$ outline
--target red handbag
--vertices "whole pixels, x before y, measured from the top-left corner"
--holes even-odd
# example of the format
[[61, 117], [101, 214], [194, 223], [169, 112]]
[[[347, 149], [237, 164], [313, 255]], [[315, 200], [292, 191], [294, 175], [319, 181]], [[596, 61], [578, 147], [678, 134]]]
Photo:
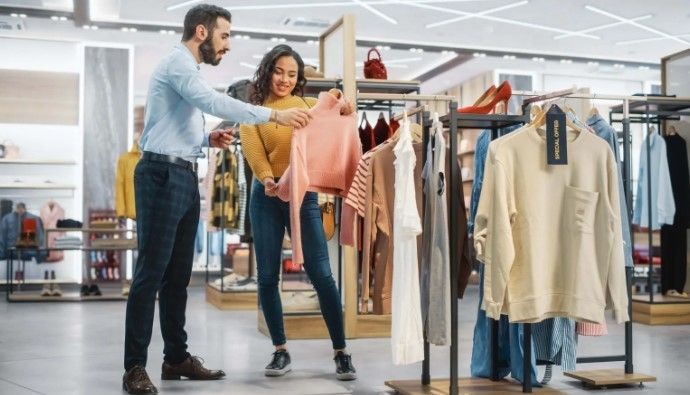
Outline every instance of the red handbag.
[[295, 263], [292, 259], [288, 258], [284, 259], [283, 260], [283, 268], [285, 273], [300, 273], [302, 269], [302, 265], [298, 263]]
[[[380, 52], [375, 48], [371, 48], [368, 52], [367, 59], [364, 63], [364, 74], [365, 78], [370, 79], [387, 79], [387, 71], [385, 66], [382, 61]], [[379, 58], [371, 58], [373, 51]]]

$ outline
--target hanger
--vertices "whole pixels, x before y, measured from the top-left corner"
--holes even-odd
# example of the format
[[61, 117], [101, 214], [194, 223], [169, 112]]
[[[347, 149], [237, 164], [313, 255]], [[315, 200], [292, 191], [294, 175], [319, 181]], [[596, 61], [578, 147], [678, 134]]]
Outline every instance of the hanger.
[[362, 123], [366, 122], [366, 124], [369, 124], [367, 117], [366, 112], [362, 112], [362, 117], [358, 126], [360, 128], [362, 128]]
[[[542, 110], [541, 114], [533, 120], [529, 125], [535, 128], [535, 129], [544, 126], [546, 122], [546, 117], [549, 110]], [[567, 127], [577, 132], [578, 133], [582, 133], [583, 129], [577, 125], [566, 115], [566, 123]], [[553, 103], [552, 106], [554, 105], [558, 106], [558, 104]], [[564, 108], [559, 106], [562, 110]], [[568, 111], [563, 111], [566, 112]]]
[[596, 115], [600, 115], [599, 112], [598, 108], [593, 106], [590, 110], [588, 114], [588, 117], [591, 117]]

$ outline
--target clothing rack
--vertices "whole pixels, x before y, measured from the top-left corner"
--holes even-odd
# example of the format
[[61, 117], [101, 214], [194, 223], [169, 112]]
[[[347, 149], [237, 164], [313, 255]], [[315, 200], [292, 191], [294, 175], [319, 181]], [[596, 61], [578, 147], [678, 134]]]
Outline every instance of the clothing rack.
[[[575, 93], [574, 89], [544, 94], [521, 91], [513, 92], [514, 96], [530, 97], [523, 101], [522, 110], [525, 114], [529, 113], [528, 105], [537, 102], [555, 98], [588, 99], [622, 101], [620, 108], [624, 118], [620, 121], [623, 125], [623, 183], [630, 222], [632, 226], [632, 158], [631, 152], [632, 142], [629, 113], [630, 101], [637, 100], [644, 102], [648, 101], [648, 96], [632, 96], [610, 95]], [[625, 355], [615, 355], [588, 357], [578, 357], [576, 361], [580, 363], [624, 362], [624, 376], [617, 375], [611, 380], [617, 380], [616, 384], [623, 384], [635, 382], [654, 381], [653, 377], [645, 375], [635, 375], [633, 365], [633, 343], [632, 306], [633, 302], [631, 286], [632, 282], [633, 268], [626, 266], [626, 278], [628, 294], [628, 311], [630, 320], [625, 323]], [[565, 375], [587, 382], [591, 372], [584, 372], [580, 374], [573, 372]], [[524, 376], [531, 370], [528, 360], [532, 357], [527, 353], [532, 349], [525, 344], [525, 359]], [[524, 341], [532, 341], [527, 337], [531, 336], [531, 324], [524, 324]], [[523, 376], [523, 392], [531, 391], [531, 380], [526, 380]], [[651, 231], [650, 233], [650, 246], [651, 244]], [[632, 233], [632, 227], [628, 231]], [[608, 384], [612, 384], [610, 379]]]
[[[422, 105], [409, 110], [400, 114], [397, 114], [391, 118], [397, 121], [402, 119], [406, 116], [412, 116], [417, 114], [421, 112], [428, 112], [428, 106], [424, 105]], [[426, 160], [426, 158], [423, 159]]]
[[[619, 106], [613, 107], [610, 112], [609, 117], [611, 123], [620, 122], [620, 120], [616, 120], [613, 115], [623, 113], [623, 123], [627, 118], [629, 123], [645, 124], [647, 131], [651, 131], [652, 123], [656, 124], [658, 133], [661, 133], [662, 127], [662, 121], [667, 120], [679, 119], [680, 116], [690, 116], [690, 98], [661, 97], [657, 96], [647, 96], [643, 98], [634, 95], [630, 101], [627, 108]], [[650, 223], [648, 234], [648, 252], [649, 262], [647, 277], [647, 284], [649, 295], [649, 304], [660, 303], [665, 303], [662, 301], [655, 301], [653, 289], [653, 259], [652, 255], [653, 241], [651, 223], [652, 213], [651, 198], [648, 199], [647, 213]], [[651, 157], [649, 137], [645, 139], [647, 153], [645, 158], [648, 168], [650, 168]], [[651, 196], [651, 172], [647, 172], [647, 190], [648, 196]], [[626, 110], [635, 117], [631, 117], [625, 115]]]
[[[421, 381], [417, 382], [403, 381], [389, 381], [385, 383], [400, 392], [412, 394], [422, 394], [429, 393], [430, 386], [439, 393], [448, 393], [452, 395], [457, 395], [459, 391], [458, 358], [459, 354], [458, 329], [458, 283], [459, 269], [457, 264], [460, 260], [458, 249], [458, 222], [452, 219], [449, 223], [450, 255], [451, 301], [450, 370], [450, 379], [447, 390], [441, 387], [446, 382], [442, 380], [432, 383], [430, 376], [429, 345], [425, 335], [424, 350], [424, 357]], [[458, 105], [453, 96], [434, 96], [437, 101], [449, 101], [448, 114], [439, 118], [445, 128], [449, 130], [451, 155], [448, 155], [450, 175], [446, 177], [446, 190], [450, 191], [449, 212], [449, 218], [453, 219], [457, 218], [460, 205], [459, 187], [461, 186], [459, 165], [456, 156], [458, 145], [458, 131], [465, 129], [490, 129], [496, 132], [502, 128], [527, 122], [526, 116], [505, 115], [461, 114], [457, 112]], [[423, 126], [423, 138], [424, 144], [428, 144], [429, 131], [432, 125], [426, 112]]]

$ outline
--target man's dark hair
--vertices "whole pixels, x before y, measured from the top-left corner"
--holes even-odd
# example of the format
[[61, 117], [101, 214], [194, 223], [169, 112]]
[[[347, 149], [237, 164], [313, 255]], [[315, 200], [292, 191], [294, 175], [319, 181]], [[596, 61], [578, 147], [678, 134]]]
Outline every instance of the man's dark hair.
[[185, 16], [184, 23], [184, 27], [182, 41], [189, 41], [195, 34], [196, 28], [199, 24], [204, 25], [211, 35], [216, 26], [218, 17], [222, 17], [231, 23], [231, 13], [226, 9], [218, 6], [207, 4], [200, 4], [190, 9]]
[[25, 203], [20, 202], [16, 204], [16, 208], [18, 209], [22, 209], [26, 210], [26, 206]]

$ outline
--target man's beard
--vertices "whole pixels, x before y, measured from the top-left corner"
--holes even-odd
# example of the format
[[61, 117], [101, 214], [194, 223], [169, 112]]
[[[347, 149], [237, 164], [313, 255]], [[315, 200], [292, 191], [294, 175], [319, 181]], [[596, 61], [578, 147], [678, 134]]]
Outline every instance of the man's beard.
[[204, 42], [200, 44], [199, 49], [200, 54], [202, 59], [204, 63], [209, 64], [215, 66], [219, 64], [222, 58], [216, 57], [217, 53], [213, 45], [212, 40], [212, 36], [210, 35]]

